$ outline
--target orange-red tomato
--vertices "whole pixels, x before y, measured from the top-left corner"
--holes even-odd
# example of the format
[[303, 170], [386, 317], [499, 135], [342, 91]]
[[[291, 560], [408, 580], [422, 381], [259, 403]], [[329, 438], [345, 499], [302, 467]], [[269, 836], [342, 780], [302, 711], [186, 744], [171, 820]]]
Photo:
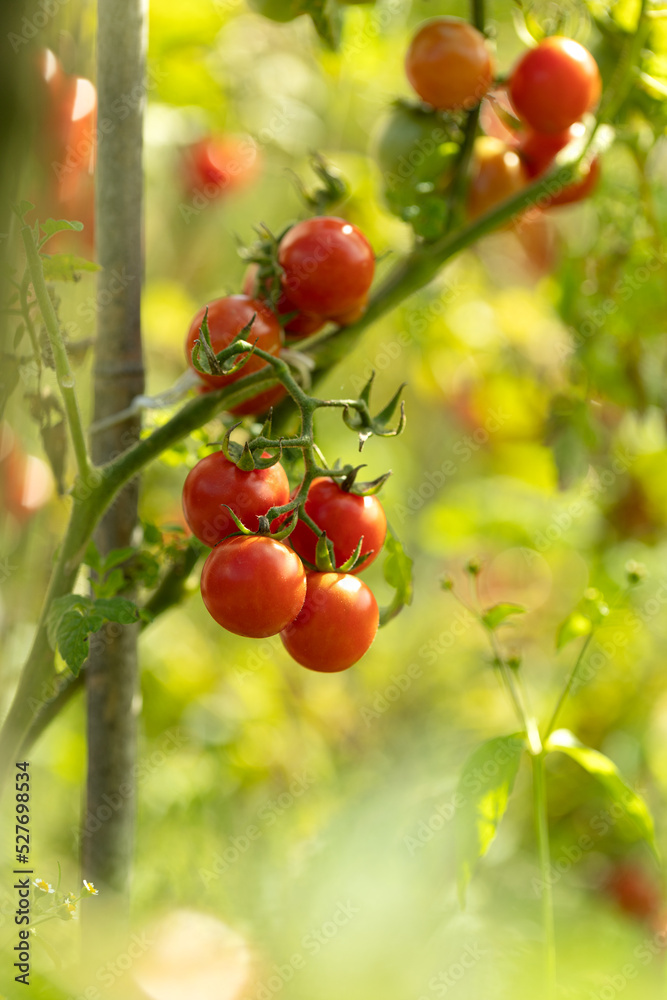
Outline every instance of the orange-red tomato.
[[411, 85], [424, 102], [440, 110], [453, 110], [467, 107], [471, 108], [480, 102], [492, 83], [493, 69], [491, 55], [483, 35], [466, 21], [453, 17], [438, 17], [424, 23], [413, 38], [408, 49], [405, 62], [406, 74]]
[[288, 479], [281, 464], [277, 463], [265, 469], [241, 470], [220, 451], [205, 456], [190, 470], [184, 482], [182, 498], [184, 515], [191, 530], [199, 540], [212, 547], [224, 538], [238, 531], [227, 507], [231, 509], [245, 526], [256, 532], [259, 526], [259, 517], [265, 515], [270, 508], [288, 503], [290, 494]]
[[559, 35], [546, 38], [520, 58], [510, 76], [509, 92], [511, 100], [520, 118], [537, 131], [545, 133], [561, 133], [570, 127], [598, 102], [601, 90], [601, 80], [597, 64], [589, 51], [576, 41]]
[[283, 270], [282, 284], [284, 292], [297, 309], [312, 315], [328, 318], [342, 314], [358, 306], [368, 294], [374, 275], [375, 262], [372, 247], [360, 229], [343, 219], [325, 216], [307, 219], [293, 226], [281, 241], [279, 249], [279, 262]]
[[[208, 327], [213, 350], [217, 353], [227, 346], [255, 315], [253, 326], [245, 337], [251, 343], [256, 341], [259, 348], [277, 357], [281, 344], [281, 329], [275, 316], [263, 302], [244, 295], [233, 295], [217, 299], [208, 305]], [[254, 354], [239, 371], [224, 375], [213, 375], [198, 373], [203, 382], [211, 388], [219, 388], [232, 383], [245, 375], [255, 372], [265, 367], [267, 363]], [[280, 384], [232, 408], [231, 412], [239, 415], [261, 413], [285, 394]], [[194, 317], [187, 334], [185, 348], [188, 362], [192, 367], [192, 349], [199, 336], [206, 309], [202, 307]]]
[[281, 638], [286, 649], [297, 662], [310, 670], [326, 673], [340, 672], [350, 667], [364, 655], [374, 640], [379, 622], [379, 610], [374, 596], [371, 591], [358, 577], [347, 574], [314, 572], [307, 575], [307, 589], [303, 606], [296, 619], [281, 632]]
[[500, 140], [490, 137], [480, 137], [475, 143], [471, 177], [467, 201], [467, 207], [469, 218], [475, 218], [484, 214], [502, 202], [519, 192], [527, 184], [527, 176], [519, 155]]
[[214, 619], [227, 630], [242, 636], [261, 638], [274, 635], [286, 628], [296, 617], [302, 608], [306, 592], [306, 578], [303, 566], [297, 554], [280, 542], [267, 536], [236, 536], [223, 540], [209, 555], [204, 565], [201, 578], [201, 593], [205, 606]]
[[186, 188], [192, 192], [203, 190], [207, 196], [215, 198], [250, 185], [259, 176], [260, 160], [257, 146], [250, 136], [213, 135], [202, 139], [188, 147], [183, 158], [183, 180]]

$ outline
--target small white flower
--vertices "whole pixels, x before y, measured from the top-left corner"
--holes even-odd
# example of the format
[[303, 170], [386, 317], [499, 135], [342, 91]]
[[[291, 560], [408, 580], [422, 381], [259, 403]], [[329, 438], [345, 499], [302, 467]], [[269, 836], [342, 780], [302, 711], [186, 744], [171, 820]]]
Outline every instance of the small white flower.
[[84, 879], [83, 884], [84, 888], [88, 894], [93, 895], [97, 895], [99, 890], [95, 889], [93, 882], [91, 883]]
[[32, 884], [37, 888], [42, 891], [46, 893], [54, 893], [55, 891], [53, 887], [49, 883], [42, 879], [35, 879]]

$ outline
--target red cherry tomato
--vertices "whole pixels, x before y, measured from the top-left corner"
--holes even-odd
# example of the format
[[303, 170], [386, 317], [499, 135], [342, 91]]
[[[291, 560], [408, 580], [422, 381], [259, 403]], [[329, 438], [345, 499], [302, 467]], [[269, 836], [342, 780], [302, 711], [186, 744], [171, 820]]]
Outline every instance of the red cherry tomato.
[[570, 204], [583, 200], [591, 194], [595, 188], [599, 180], [600, 174], [600, 162], [597, 156], [592, 161], [586, 175], [580, 180], [574, 182], [566, 187], [559, 193], [552, 196], [547, 207], [552, 207]]
[[236, 532], [237, 528], [227, 509], [222, 504], [228, 505], [247, 528], [257, 530], [259, 525], [258, 518], [266, 513], [271, 507], [286, 504], [289, 500], [289, 484], [283, 467], [279, 462], [269, 468], [244, 471], [228, 460], [222, 452], [215, 452], [201, 459], [189, 472], [184, 483], [182, 500], [184, 514], [189, 527], [199, 540], [212, 547], [224, 538]]
[[343, 314], [332, 317], [332, 321], [339, 326], [343, 327], [351, 325], [359, 320], [365, 314], [368, 304], [368, 298], [366, 297]]
[[559, 36], [552, 36], [546, 38], [520, 58], [510, 76], [509, 92], [511, 100], [520, 118], [537, 131], [545, 133], [561, 133], [570, 127], [598, 102], [601, 90], [601, 81], [598, 67], [591, 53], [575, 40]]
[[544, 173], [550, 166], [557, 154], [574, 140], [583, 134], [584, 126], [578, 122], [561, 132], [553, 133], [540, 133], [528, 127], [521, 136], [518, 149], [528, 175], [532, 179]]
[[256, 144], [250, 137], [222, 136], [210, 136], [192, 144], [186, 151], [183, 164], [183, 178], [186, 188], [193, 192], [203, 189], [205, 194], [210, 197], [219, 197], [225, 193], [241, 189], [251, 184], [257, 177], [259, 170], [259, 156]]
[[[259, 348], [277, 356], [281, 345], [281, 329], [275, 316], [263, 302], [244, 295], [233, 295], [217, 299], [208, 305], [208, 326], [212, 346], [216, 354], [228, 345], [255, 315], [254, 323], [247, 335], [248, 342], [256, 341]], [[226, 375], [211, 375], [198, 373], [203, 382], [215, 389], [232, 383], [245, 375], [258, 371], [266, 366], [266, 362], [254, 355], [239, 371]], [[267, 399], [276, 400], [284, 396], [283, 386], [276, 386], [232, 408], [231, 412], [239, 415], [263, 412], [271, 403], [265, 405]], [[194, 342], [198, 339], [206, 308], [201, 308], [193, 319], [186, 338], [186, 357], [192, 367], [191, 355]]]
[[311, 670], [327, 673], [339, 672], [352, 666], [367, 652], [375, 637], [379, 622], [379, 610], [374, 596], [368, 587], [356, 577], [349, 574], [312, 572], [308, 574], [306, 597], [298, 617], [281, 632], [281, 638], [286, 649], [297, 662]]
[[657, 879], [649, 877], [646, 871], [638, 865], [627, 862], [617, 865], [609, 877], [606, 886], [608, 892], [622, 910], [631, 915], [640, 918], [649, 918], [654, 916], [658, 913], [662, 901]]
[[453, 17], [438, 17], [424, 23], [412, 40], [408, 49], [405, 62], [406, 74], [411, 85], [423, 101], [438, 109], [453, 110], [465, 107], [472, 108], [480, 102], [492, 83], [493, 73], [492, 59], [484, 37], [478, 30], [463, 20]]
[[489, 137], [481, 137], [475, 141], [471, 180], [468, 193], [467, 206], [469, 217], [475, 218], [484, 214], [497, 205], [520, 191], [527, 184], [527, 175], [517, 152], [509, 148], [500, 140]]
[[[313, 480], [309, 488], [304, 510], [327, 535], [333, 544], [336, 564], [340, 565], [352, 556], [363, 535], [361, 554], [373, 553], [354, 573], [364, 570], [377, 558], [384, 543], [387, 527], [386, 517], [382, 505], [376, 496], [363, 497], [343, 490], [334, 480], [322, 477]], [[303, 521], [299, 521], [289, 537], [289, 543], [302, 558], [315, 566], [317, 536]]]
[[373, 279], [375, 263], [372, 247], [360, 229], [342, 219], [333, 217], [315, 217], [296, 224], [281, 241], [279, 252], [279, 262], [284, 272], [282, 281], [284, 292], [297, 308], [306, 313], [328, 318], [344, 313], [358, 305], [367, 295]]
[[[296, 312], [295, 316], [284, 325], [284, 330], [292, 337], [306, 337], [322, 328], [325, 322], [321, 317], [300, 312], [283, 291], [276, 304], [276, 310], [281, 317]], [[243, 293], [255, 297], [260, 297], [261, 290], [258, 286], [258, 276], [259, 266], [255, 262], [247, 268], [243, 279], [242, 288]]]
[[303, 566], [297, 555], [280, 542], [265, 536], [240, 536], [224, 540], [210, 553], [204, 565], [201, 580], [201, 592], [205, 606], [214, 619], [227, 630], [239, 635], [258, 638], [274, 635], [286, 628], [297, 616], [302, 607], [306, 592], [306, 578]]
[[52, 498], [54, 488], [53, 477], [50, 469], [42, 459], [25, 453], [21, 445], [8, 425], [4, 424], [0, 426], [0, 509], [9, 512], [20, 524], [24, 524]]

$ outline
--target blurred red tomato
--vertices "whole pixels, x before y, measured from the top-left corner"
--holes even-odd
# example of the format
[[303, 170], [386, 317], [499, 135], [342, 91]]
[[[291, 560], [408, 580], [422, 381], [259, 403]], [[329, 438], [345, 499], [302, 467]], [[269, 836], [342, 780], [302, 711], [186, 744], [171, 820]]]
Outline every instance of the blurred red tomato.
[[662, 902], [662, 896], [658, 882], [657, 874], [649, 875], [647, 871], [636, 863], [628, 862], [620, 862], [614, 867], [606, 882], [606, 890], [619, 907], [627, 914], [642, 919], [654, 919], [659, 912]]
[[49, 501], [53, 493], [53, 476], [47, 464], [40, 458], [25, 453], [12, 430], [5, 424], [0, 427], [0, 492], [1, 506], [22, 524], [26, 522]]
[[184, 188], [192, 193], [202, 193], [206, 196], [213, 199], [220, 197], [225, 193], [237, 190], [252, 184], [258, 175], [260, 167], [259, 150], [250, 136], [212, 135], [190, 145], [183, 156], [182, 171]]

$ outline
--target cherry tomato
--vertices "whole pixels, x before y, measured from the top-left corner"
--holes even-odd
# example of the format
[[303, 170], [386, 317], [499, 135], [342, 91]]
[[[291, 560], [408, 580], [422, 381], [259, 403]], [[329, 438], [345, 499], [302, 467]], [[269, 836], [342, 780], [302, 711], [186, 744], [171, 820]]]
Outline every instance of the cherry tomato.
[[360, 229], [342, 219], [334, 217], [315, 217], [301, 222], [292, 227], [280, 243], [279, 262], [284, 272], [282, 282], [286, 296], [303, 312], [327, 318], [346, 312], [359, 304], [367, 295], [373, 279], [375, 263], [372, 247]]
[[203, 188], [207, 196], [218, 197], [227, 192], [241, 189], [254, 181], [259, 172], [259, 158], [257, 146], [252, 138], [220, 135], [207, 137], [191, 145], [186, 152], [183, 165], [183, 177], [185, 186], [193, 193]]
[[26, 522], [51, 499], [54, 489], [53, 477], [50, 469], [44, 461], [36, 456], [26, 454], [12, 431], [7, 424], [1, 424], [0, 429], [0, 509], [9, 512], [21, 525]]
[[[244, 295], [233, 295], [217, 299], [208, 305], [208, 325], [212, 347], [216, 353], [228, 345], [255, 315], [253, 326], [247, 335], [248, 342], [256, 341], [259, 348], [277, 356], [281, 345], [281, 329], [275, 316], [263, 302]], [[214, 389], [232, 383], [242, 377], [264, 368], [267, 364], [260, 358], [254, 355], [239, 371], [226, 375], [211, 375], [198, 373], [203, 382]], [[284, 391], [282, 386], [276, 386], [232, 408], [231, 412], [239, 415], [263, 412], [267, 398], [282, 398]], [[199, 337], [199, 332], [205, 313], [205, 308], [201, 308], [193, 319], [186, 338], [186, 358], [192, 366], [191, 356], [194, 343]]]
[[592, 160], [586, 175], [580, 180], [574, 182], [563, 189], [560, 193], [553, 195], [549, 202], [548, 207], [560, 206], [574, 203], [582, 200], [589, 196], [595, 188], [599, 180], [600, 172], [600, 162], [598, 156]]
[[[361, 496], [345, 491], [332, 479], [321, 477], [313, 480], [309, 488], [304, 510], [321, 529], [325, 530], [334, 547], [334, 553], [337, 565], [344, 563], [354, 552], [363, 534], [361, 554], [373, 553], [355, 573], [366, 569], [377, 557], [384, 543], [387, 527], [386, 517], [382, 505], [376, 496]], [[299, 521], [289, 537], [289, 543], [299, 555], [313, 565], [315, 565], [317, 537], [305, 522]]]
[[286, 628], [297, 616], [302, 607], [306, 592], [306, 577], [303, 565], [297, 555], [280, 542], [265, 536], [239, 536], [223, 540], [209, 555], [204, 565], [201, 580], [201, 592], [205, 606], [214, 619], [227, 630], [238, 635], [260, 638], [274, 635]]
[[351, 325], [358, 321], [365, 314], [368, 304], [368, 299], [364, 298], [362, 301], [343, 314], [332, 317], [332, 321], [339, 326], [343, 327]]
[[532, 179], [544, 173], [550, 166], [557, 154], [574, 140], [583, 134], [584, 126], [578, 122], [561, 132], [553, 133], [541, 133], [527, 127], [520, 138], [518, 149], [528, 175]]
[[373, 593], [361, 580], [349, 574], [312, 572], [308, 574], [306, 597], [298, 617], [281, 632], [281, 639], [289, 654], [301, 665], [311, 670], [327, 673], [339, 672], [352, 666], [367, 652], [375, 637], [379, 622], [379, 610]]
[[621, 909], [627, 913], [640, 918], [647, 918], [653, 916], [658, 912], [661, 905], [661, 895], [656, 878], [651, 878], [643, 868], [636, 864], [625, 862], [617, 865], [607, 880], [606, 889]]
[[471, 108], [478, 104], [490, 87], [493, 76], [492, 59], [484, 37], [478, 30], [465, 21], [454, 17], [438, 17], [424, 23], [412, 40], [408, 49], [405, 62], [406, 74], [411, 85], [423, 101], [440, 110], [453, 110], [465, 107]]
[[[283, 316], [296, 312], [295, 316], [284, 325], [284, 330], [292, 337], [300, 338], [308, 336], [316, 332], [324, 326], [325, 320], [320, 317], [300, 312], [283, 291], [276, 304], [276, 309], [279, 315]], [[258, 286], [257, 278], [259, 267], [255, 262], [246, 269], [242, 285], [242, 293], [255, 297], [260, 295], [261, 290]]]
[[517, 153], [505, 145], [501, 140], [490, 137], [480, 137], [475, 143], [471, 177], [467, 202], [468, 214], [472, 219], [484, 214], [497, 205], [520, 191], [527, 184], [527, 176], [521, 160]]
[[552, 36], [546, 38], [520, 58], [511, 73], [509, 88], [510, 98], [520, 118], [537, 131], [545, 133], [561, 133], [570, 127], [598, 102], [601, 90], [601, 80], [597, 64], [590, 52], [579, 43], [571, 39], [559, 36]]
[[199, 540], [212, 547], [224, 538], [236, 532], [237, 528], [227, 509], [222, 504], [228, 505], [247, 528], [257, 530], [259, 526], [258, 518], [263, 515], [273, 506], [279, 506], [288, 503], [290, 494], [288, 480], [282, 465], [278, 463], [268, 468], [244, 471], [228, 460], [222, 452], [214, 452], [201, 459], [189, 472], [184, 483], [182, 500], [184, 514], [189, 527]]

